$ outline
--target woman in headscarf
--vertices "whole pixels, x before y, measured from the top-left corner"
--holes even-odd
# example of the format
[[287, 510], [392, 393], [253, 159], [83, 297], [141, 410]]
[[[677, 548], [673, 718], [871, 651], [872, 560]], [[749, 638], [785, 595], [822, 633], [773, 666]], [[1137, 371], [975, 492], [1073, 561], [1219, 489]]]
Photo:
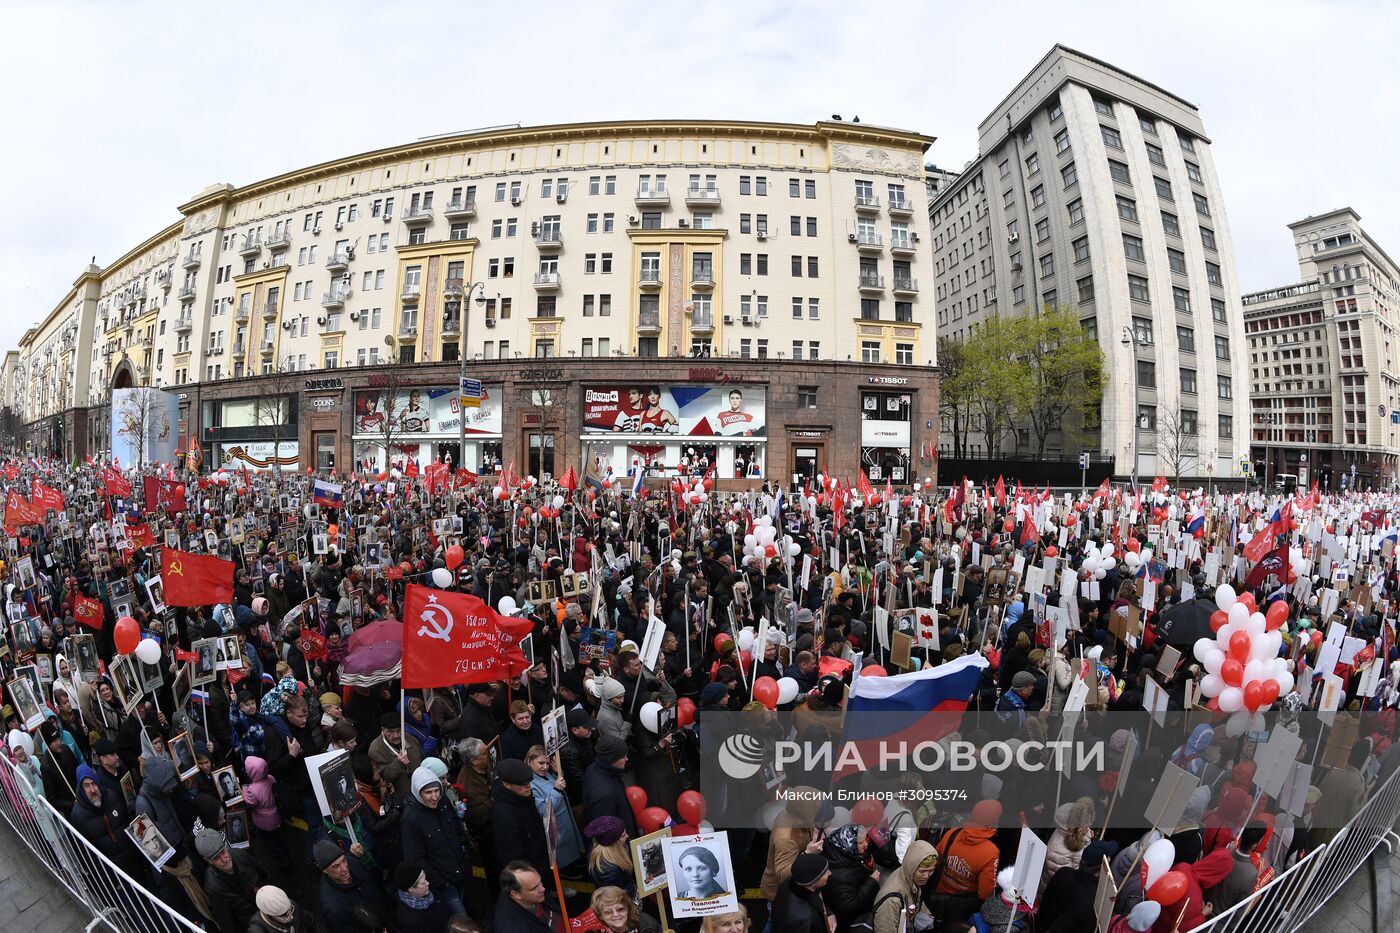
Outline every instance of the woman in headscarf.
[[1049, 841], [1044, 868], [1039, 883], [1039, 893], [1043, 893], [1047, 884], [1056, 871], [1067, 866], [1078, 867], [1083, 850], [1095, 837], [1091, 826], [1095, 813], [1093, 800], [1087, 796], [1074, 801], [1063, 804], [1054, 812], [1056, 827]]
[[67, 658], [59, 653], [55, 658], [55, 678], [52, 685], [54, 691], [61, 689], [65, 691], [78, 715], [79, 721], [82, 725], [83, 731], [87, 731], [86, 717], [80, 707], [82, 696], [81, 686]]
[[846, 824], [829, 833], [824, 842], [824, 853], [832, 876], [820, 891], [830, 913], [836, 918], [836, 933], [848, 933], [856, 920], [868, 914], [873, 907], [880, 889], [880, 883], [874, 876], [874, 861], [868, 852], [867, 837], [863, 827], [853, 824]]
[[439, 741], [434, 735], [434, 728], [432, 719], [425, 707], [422, 698], [416, 695], [408, 695], [401, 700], [404, 726], [407, 732], [419, 741], [424, 759], [435, 755], [439, 747]]
[[121, 711], [117, 708], [115, 695], [110, 678], [103, 674], [95, 684], [80, 684], [79, 689], [80, 704], [83, 710], [85, 722], [91, 733], [96, 734], [97, 738], [115, 742], [123, 717]]

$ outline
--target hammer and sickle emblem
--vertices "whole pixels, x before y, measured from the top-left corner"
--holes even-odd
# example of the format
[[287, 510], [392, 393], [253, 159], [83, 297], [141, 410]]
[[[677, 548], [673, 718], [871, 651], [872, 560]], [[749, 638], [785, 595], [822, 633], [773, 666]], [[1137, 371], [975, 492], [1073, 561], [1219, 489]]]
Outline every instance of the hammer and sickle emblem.
[[[446, 642], [450, 641], [450, 635], [454, 624], [451, 614], [443, 606], [433, 603], [426, 607], [420, 615], [420, 619], [428, 625], [421, 626], [417, 634]], [[442, 622], [438, 619], [440, 614]]]

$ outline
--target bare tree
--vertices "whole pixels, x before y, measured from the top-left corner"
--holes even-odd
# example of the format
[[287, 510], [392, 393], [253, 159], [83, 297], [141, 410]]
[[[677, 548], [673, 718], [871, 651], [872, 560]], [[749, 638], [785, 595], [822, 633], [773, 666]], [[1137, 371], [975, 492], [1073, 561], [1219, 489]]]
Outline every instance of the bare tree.
[[281, 473], [282, 466], [278, 460], [281, 440], [287, 427], [291, 410], [298, 391], [298, 382], [301, 376], [292, 363], [288, 360], [280, 364], [270, 373], [263, 376], [261, 382], [265, 389], [255, 400], [253, 414], [254, 426], [270, 427], [272, 435], [272, 454], [269, 463], [275, 477]]
[[[553, 383], [543, 378], [525, 384], [531, 432], [539, 435], [541, 445], [539, 449], [538, 472], [542, 474], [545, 470], [545, 442], [554, 438], [553, 428], [559, 395]], [[552, 462], [550, 472], [556, 477], [559, 473], [560, 464]], [[529, 472], [529, 450], [526, 454], [525, 472]], [[554, 448], [554, 457], [559, 452]]]
[[117, 406], [118, 434], [126, 439], [137, 451], [138, 467], [143, 467], [148, 438], [152, 438], [164, 442], [168, 439], [173, 428], [166, 412], [162, 393], [152, 388], [139, 388], [125, 395]]
[[1171, 405], [1162, 405], [1157, 425], [1157, 439], [1158, 457], [1165, 474], [1170, 474], [1174, 485], [1178, 484], [1183, 472], [1190, 473], [1198, 469], [1198, 425], [1196, 412]]
[[399, 367], [392, 364], [384, 367], [382, 375], [375, 379], [379, 393], [376, 411], [369, 415], [371, 428], [375, 437], [375, 444], [384, 451], [384, 463], [386, 470], [392, 462], [393, 454], [405, 434], [421, 433], [426, 429], [427, 417], [427, 401], [417, 401], [414, 389], [406, 391]]

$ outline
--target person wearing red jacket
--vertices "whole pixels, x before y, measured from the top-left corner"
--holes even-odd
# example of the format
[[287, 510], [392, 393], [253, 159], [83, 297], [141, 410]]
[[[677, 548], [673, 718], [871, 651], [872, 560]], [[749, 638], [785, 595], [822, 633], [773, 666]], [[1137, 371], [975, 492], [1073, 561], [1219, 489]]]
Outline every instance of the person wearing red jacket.
[[1187, 878], [1188, 886], [1185, 896], [1170, 904], [1163, 904], [1160, 916], [1151, 929], [1151, 933], [1187, 933], [1204, 923], [1208, 918], [1212, 909], [1204, 900], [1204, 890], [1215, 886], [1230, 875], [1234, 866], [1233, 854], [1229, 848], [1222, 846], [1195, 863], [1180, 862], [1171, 870], [1179, 872]]
[[1251, 796], [1235, 784], [1227, 782], [1222, 788], [1216, 808], [1207, 813], [1204, 820], [1205, 828], [1203, 834], [1203, 852], [1208, 854], [1229, 844], [1234, 838], [1239, 829], [1243, 825], [1252, 801]]
[[999, 850], [995, 840], [996, 828], [1003, 812], [999, 801], [989, 799], [978, 802], [974, 807], [969, 820], [957, 829], [945, 834], [935, 849], [942, 863], [942, 872], [931, 898], [934, 915], [942, 922], [965, 920], [995, 891]]

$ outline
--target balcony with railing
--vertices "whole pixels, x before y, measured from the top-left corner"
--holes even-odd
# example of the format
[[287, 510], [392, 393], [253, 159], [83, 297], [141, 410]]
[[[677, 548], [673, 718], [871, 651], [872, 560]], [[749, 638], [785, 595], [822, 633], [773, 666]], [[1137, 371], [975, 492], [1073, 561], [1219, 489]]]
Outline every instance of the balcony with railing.
[[859, 276], [859, 289], [863, 292], [882, 292], [885, 287], [884, 277], [876, 273], [870, 272], [862, 272]]
[[201, 256], [195, 253], [191, 253], [184, 256], [181, 261], [182, 268], [189, 270], [198, 268], [202, 260]]
[[911, 255], [915, 253], [917, 248], [917, 240], [910, 234], [892, 236], [890, 246], [891, 253], [895, 255]]
[[403, 223], [410, 226], [421, 226], [431, 223], [433, 216], [433, 208], [418, 206], [408, 208], [401, 217]]
[[640, 207], [653, 206], [667, 206], [670, 202], [670, 194], [665, 184], [647, 184], [639, 185], [635, 198], [636, 205]]
[[695, 264], [692, 269], [691, 281], [692, 287], [696, 289], [710, 289], [714, 287], [714, 277], [713, 266], [709, 264]]
[[855, 198], [855, 208], [857, 212], [864, 213], [878, 213], [880, 209], [880, 200], [877, 196], [864, 194], [857, 194]]
[[330, 253], [327, 258], [325, 263], [327, 270], [333, 273], [341, 273], [347, 271], [350, 260], [350, 254], [346, 251], [338, 251]]
[[250, 319], [250, 311], [246, 308], [240, 308], [235, 311], [233, 318], [236, 324], [241, 325], [246, 325]]
[[558, 226], [547, 225], [535, 231], [533, 236], [536, 247], [542, 251], [556, 251], [562, 248], [562, 232]]
[[867, 252], [879, 252], [883, 251], [883, 240], [880, 234], [872, 232], [859, 232], [851, 235], [857, 245], [859, 250]]
[[182, 315], [177, 317], [174, 323], [174, 330], [178, 333], [192, 331], [193, 321], [192, 315]]
[[644, 267], [640, 269], [638, 285], [642, 289], [660, 289], [662, 282], [660, 268]]
[[256, 257], [261, 251], [263, 247], [261, 239], [256, 237], [245, 236], [241, 245], [237, 251], [244, 259], [248, 259]]
[[537, 290], [542, 291], [554, 291], [559, 289], [560, 285], [560, 274], [557, 272], [537, 272], [534, 276], [534, 285]]
[[326, 309], [337, 309], [342, 308], [351, 293], [351, 289], [344, 287], [332, 288], [329, 292], [323, 294], [321, 302], [322, 307]]
[[272, 233], [264, 242], [268, 249], [273, 252], [280, 252], [289, 249], [291, 241], [290, 230], [284, 230], [284, 231]]
[[656, 310], [642, 310], [638, 312], [636, 329], [638, 334], [645, 335], [654, 335], [660, 333], [660, 312]]
[[459, 300], [463, 297], [464, 291], [464, 283], [462, 278], [458, 277], [445, 279], [443, 290], [443, 298], [449, 300]]
[[1319, 280], [1310, 280], [1283, 288], [1277, 288], [1246, 294], [1242, 298], [1242, 303], [1245, 307], [1313, 294], [1321, 290]]
[[889, 213], [894, 216], [911, 216], [915, 209], [912, 200], [901, 196], [899, 197], [893, 197], [889, 200], [887, 209]]
[[715, 186], [691, 186], [687, 188], [685, 199], [688, 206], [719, 206], [721, 198], [719, 188]]
[[242, 358], [246, 356], [246, 345], [244, 341], [240, 339], [234, 341], [232, 348], [232, 356], [238, 358]]
[[461, 320], [459, 316], [454, 314], [444, 317], [442, 328], [442, 333], [444, 337], [455, 337], [460, 336], [461, 330]]
[[264, 304], [262, 313], [265, 321], [273, 321], [277, 318], [279, 309], [277, 301], [269, 301]]
[[915, 294], [920, 290], [916, 279], [906, 276], [895, 276], [893, 280], [893, 290], [895, 293], [908, 294]]
[[420, 300], [421, 294], [421, 285], [416, 282], [406, 282], [402, 287], [400, 297], [402, 302], [415, 304]]
[[713, 311], [708, 310], [692, 312], [689, 328], [692, 334], [703, 335], [713, 334], [715, 327]]
[[442, 211], [447, 220], [461, 220], [474, 218], [476, 214], [476, 203], [474, 198], [459, 198], [449, 201]]
[[275, 345], [274, 341], [270, 340], [263, 340], [260, 347], [260, 352], [264, 357], [271, 356], [274, 351]]
[[179, 301], [193, 301], [197, 292], [193, 286], [187, 285], [181, 288], [176, 295]]
[[418, 335], [418, 327], [416, 321], [410, 320], [404, 320], [400, 325], [398, 332], [399, 341], [413, 341], [417, 339]]

